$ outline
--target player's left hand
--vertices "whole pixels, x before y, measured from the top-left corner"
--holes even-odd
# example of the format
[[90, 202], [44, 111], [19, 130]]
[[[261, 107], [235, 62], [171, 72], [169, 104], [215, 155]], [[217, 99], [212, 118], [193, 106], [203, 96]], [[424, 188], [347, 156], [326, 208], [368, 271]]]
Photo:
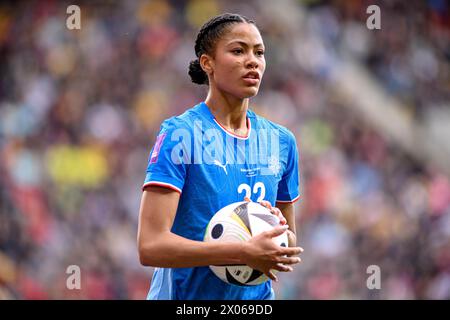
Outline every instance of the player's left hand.
[[263, 200], [259, 202], [260, 204], [270, 210], [271, 213], [278, 217], [280, 221], [280, 225], [285, 225], [287, 222], [280, 209], [276, 207], [272, 206], [270, 202], [266, 200]]
[[[276, 207], [273, 207], [269, 201], [263, 200], [259, 202], [259, 203], [270, 210], [270, 212], [278, 217], [280, 221], [280, 225], [284, 225], [288, 224], [286, 219], [283, 215], [280, 209]], [[294, 234], [291, 230], [287, 229], [286, 231], [288, 238], [288, 242], [290, 247], [294, 246], [297, 242], [295, 232]], [[252, 200], [245, 196], [244, 201], [251, 202], [251, 201]]]
[[[263, 200], [258, 203], [270, 210], [271, 213], [278, 217], [280, 221], [280, 225], [285, 225], [287, 222], [280, 209], [276, 207], [273, 207], [270, 202], [266, 200]], [[245, 197], [244, 200], [250, 202], [251, 200], [247, 197]]]

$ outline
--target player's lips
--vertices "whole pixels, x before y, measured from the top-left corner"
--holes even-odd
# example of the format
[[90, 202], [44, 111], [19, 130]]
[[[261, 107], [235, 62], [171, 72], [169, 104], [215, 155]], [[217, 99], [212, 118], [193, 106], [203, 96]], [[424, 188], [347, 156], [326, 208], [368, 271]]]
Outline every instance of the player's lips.
[[254, 85], [258, 84], [260, 80], [260, 76], [258, 72], [254, 71], [251, 71], [247, 73], [243, 76], [244, 83], [245, 81], [247, 84]]

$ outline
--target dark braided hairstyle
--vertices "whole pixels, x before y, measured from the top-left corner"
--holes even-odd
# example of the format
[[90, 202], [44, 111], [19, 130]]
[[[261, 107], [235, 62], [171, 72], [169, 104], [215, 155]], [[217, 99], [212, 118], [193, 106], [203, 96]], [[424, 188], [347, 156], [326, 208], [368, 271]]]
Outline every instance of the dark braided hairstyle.
[[216, 41], [223, 35], [227, 27], [233, 24], [240, 23], [247, 23], [256, 24], [252, 21], [244, 16], [237, 14], [225, 13], [214, 17], [204, 24], [199, 31], [195, 43], [195, 52], [197, 59], [190, 61], [188, 73], [190, 76], [193, 83], [200, 84], [209, 84], [207, 74], [201, 67], [199, 59], [202, 54], [211, 54], [215, 48]]

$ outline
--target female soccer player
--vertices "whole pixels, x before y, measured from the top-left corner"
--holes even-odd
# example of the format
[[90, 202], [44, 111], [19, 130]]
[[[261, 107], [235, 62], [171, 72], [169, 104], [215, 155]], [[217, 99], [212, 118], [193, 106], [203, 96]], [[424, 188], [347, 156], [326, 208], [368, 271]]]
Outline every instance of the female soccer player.
[[[164, 121], [150, 154], [141, 202], [138, 233], [138, 245], [140, 260], [143, 265], [156, 267], [147, 299], [274, 299], [271, 281], [255, 286], [239, 286], [225, 283], [213, 274], [208, 265], [244, 264], [262, 272], [273, 280], [277, 280], [272, 270], [285, 272], [292, 271], [292, 265], [301, 261], [297, 255], [304, 250], [296, 245], [294, 211], [293, 203], [299, 198], [298, 165], [298, 154], [294, 135], [285, 128], [258, 116], [249, 109], [249, 98], [257, 94], [265, 68], [264, 45], [259, 31], [252, 20], [237, 14], [224, 14], [213, 18], [200, 29], [195, 44], [195, 53], [198, 58], [189, 64], [189, 75], [194, 83], [209, 85], [207, 99], [182, 114]], [[203, 242], [206, 226], [215, 212], [231, 203], [244, 200], [256, 201], [270, 208], [273, 214], [279, 215], [281, 225], [241, 243], [211, 243]], [[270, 239], [288, 231], [289, 247], [279, 247]]]

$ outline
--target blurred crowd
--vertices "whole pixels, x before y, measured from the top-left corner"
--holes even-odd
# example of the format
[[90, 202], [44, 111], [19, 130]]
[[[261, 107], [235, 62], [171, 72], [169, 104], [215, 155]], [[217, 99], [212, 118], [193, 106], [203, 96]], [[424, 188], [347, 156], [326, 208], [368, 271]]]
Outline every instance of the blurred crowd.
[[[290, 274], [281, 274], [279, 283], [274, 284], [278, 299], [450, 299], [450, 179], [433, 165], [416, 160], [342, 105], [311, 64], [308, 68], [292, 59], [298, 43], [313, 49], [313, 37], [297, 38], [313, 27], [329, 49], [329, 60], [346, 54], [364, 65], [388, 93], [408, 106], [408, 111], [419, 119], [430, 108], [448, 108], [450, 104], [450, 7], [445, 0], [411, 1], [380, 1], [382, 30], [369, 31], [366, 27], [368, 1], [276, 1], [239, 1], [202, 0], [106, 1], [81, 1], [81, 30], [69, 30], [66, 26], [68, 2], [52, 0], [0, 2], [0, 299], [145, 299], [153, 270], [139, 265], [136, 244], [138, 209], [149, 153], [162, 120], [180, 113], [204, 99], [207, 88], [192, 84], [187, 74], [188, 62], [194, 58], [194, 40], [199, 27], [212, 16], [225, 11], [238, 12], [254, 19], [262, 31], [267, 50], [267, 67], [260, 93], [250, 103], [254, 111], [289, 128], [296, 136], [300, 151], [301, 199], [296, 205], [298, 240], [305, 251], [302, 264]], [[81, 271], [81, 290], [69, 290], [66, 286], [69, 265], [78, 265]], [[367, 288], [368, 268], [373, 264], [381, 270], [381, 290]]]

